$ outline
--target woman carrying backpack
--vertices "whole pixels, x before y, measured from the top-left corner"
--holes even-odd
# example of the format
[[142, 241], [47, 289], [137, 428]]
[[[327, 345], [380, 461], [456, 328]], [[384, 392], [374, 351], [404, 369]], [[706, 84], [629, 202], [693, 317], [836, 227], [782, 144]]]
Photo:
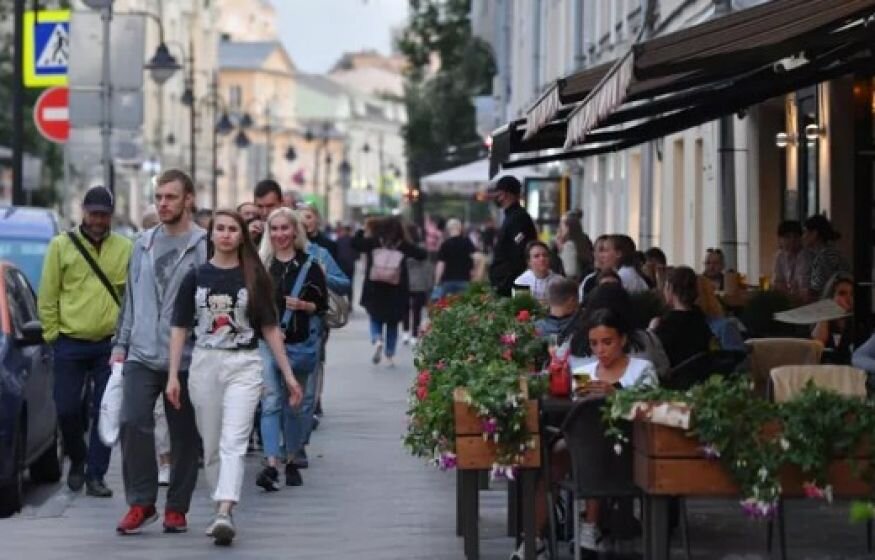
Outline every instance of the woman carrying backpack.
[[408, 312], [410, 295], [408, 274], [405, 259], [410, 258], [423, 261], [427, 255], [426, 251], [410, 242], [398, 217], [370, 219], [366, 225], [367, 233], [363, 231], [357, 232], [353, 240], [353, 248], [367, 255], [366, 270], [361, 303], [370, 317], [371, 339], [374, 348], [373, 363], [378, 365], [384, 353], [390, 368], [394, 365], [393, 361], [398, 337], [398, 325]]
[[244, 472], [244, 459], [257, 405], [261, 394], [263, 362], [258, 349], [259, 339], [263, 338], [277, 364], [288, 391], [290, 405], [297, 406], [302, 397], [301, 387], [295, 378], [286, 355], [271, 292], [271, 280], [259, 259], [242, 217], [234, 211], [217, 211], [211, 222], [209, 236], [211, 257], [209, 262], [191, 270], [183, 281], [176, 297], [172, 322], [166, 395], [172, 406], [180, 409], [180, 391], [179, 368], [185, 342], [193, 328], [195, 342], [188, 381], [188, 387], [198, 429], [203, 440], [204, 468], [216, 506], [216, 516], [206, 532], [220, 545], [230, 545], [236, 532], [231, 516], [232, 509], [239, 500]]

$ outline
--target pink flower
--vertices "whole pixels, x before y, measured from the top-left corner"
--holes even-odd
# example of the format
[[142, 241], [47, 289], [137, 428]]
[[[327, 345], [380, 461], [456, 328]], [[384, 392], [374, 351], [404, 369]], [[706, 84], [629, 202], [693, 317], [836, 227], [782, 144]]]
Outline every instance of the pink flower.
[[517, 341], [517, 336], [515, 332], [506, 333], [501, 335], [500, 340], [503, 345], [508, 346], [514, 346]]
[[446, 363], [444, 360], [440, 360], [436, 365], [435, 367], [438, 371], [442, 371], [447, 368], [446, 367]]
[[438, 460], [438, 465], [441, 470], [447, 470], [455, 468], [457, 465], [457, 458], [455, 454], [448, 452], [446, 452], [441, 454]]
[[428, 395], [428, 391], [427, 387], [423, 386], [419, 386], [418, 388], [417, 386], [416, 392], [417, 398], [421, 401], [426, 399]]
[[483, 432], [490, 435], [495, 434], [498, 430], [498, 423], [497, 419], [493, 418], [489, 418], [481, 420], [481, 428]]
[[516, 317], [519, 322], [526, 322], [530, 320], [531, 318], [531, 314], [528, 310], [524, 309], [520, 311], [519, 311]]
[[832, 501], [833, 494], [831, 485], [827, 485], [821, 488], [817, 486], [816, 482], [804, 482], [803, 487], [804, 494], [807, 498], [818, 499], [824, 499], [831, 503]]
[[417, 380], [418, 384], [423, 387], [428, 385], [431, 379], [431, 375], [428, 370], [424, 370], [418, 374]]
[[709, 444], [701, 447], [700, 450], [704, 456], [708, 459], [719, 459], [720, 453], [718, 449], [712, 445]]
[[505, 350], [504, 350], [502, 354], [502, 358], [510, 362], [513, 358], [513, 354], [512, 350], [509, 348]]
[[773, 517], [777, 510], [776, 503], [763, 501], [753, 498], [749, 498], [740, 502], [740, 503], [745, 514], [750, 517], [756, 519], [769, 519]]

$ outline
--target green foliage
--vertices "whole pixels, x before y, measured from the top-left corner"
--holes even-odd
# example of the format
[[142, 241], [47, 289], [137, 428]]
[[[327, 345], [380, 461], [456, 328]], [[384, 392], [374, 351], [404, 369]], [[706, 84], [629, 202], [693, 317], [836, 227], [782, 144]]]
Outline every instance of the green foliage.
[[[405, 102], [409, 120], [404, 129], [407, 157], [413, 164], [415, 174], [419, 176], [447, 167], [446, 148], [481, 144], [476, 129], [476, 116], [472, 97], [490, 92], [495, 67], [490, 48], [486, 43], [472, 35], [469, 17], [471, 0], [410, 0], [410, 18], [396, 45], [407, 59], [409, 64], [405, 89]], [[435, 62], [438, 66], [436, 72], [430, 73]]]
[[[827, 476], [829, 463], [835, 457], [852, 457], [859, 446], [875, 437], [875, 407], [871, 401], [846, 397], [810, 384], [791, 400], [785, 403], [774, 403], [754, 397], [748, 380], [714, 377], [686, 392], [655, 388], [634, 388], [617, 392], [610, 397], [610, 406], [606, 408], [607, 433], [622, 442], [624, 437], [617, 422], [628, 415], [635, 402], [671, 402], [687, 404], [691, 410], [691, 427], [687, 436], [696, 438], [702, 446], [703, 455], [719, 459], [743, 492], [742, 506], [749, 515], [756, 517], [771, 517], [782, 490], [777, 471], [784, 465], [795, 465], [805, 474], [804, 493], [808, 496], [831, 500], [832, 492]], [[852, 511], [852, 519], [865, 518], [875, 510], [872, 504], [856, 504]], [[875, 480], [870, 463], [855, 465], [857, 475], [870, 482]]]
[[544, 312], [532, 297], [497, 298], [483, 284], [473, 284], [465, 294], [442, 299], [430, 308], [430, 324], [417, 347], [415, 363], [419, 373], [410, 393], [409, 421], [405, 444], [414, 455], [434, 460], [439, 463], [455, 451], [453, 413], [454, 393], [457, 388], [467, 388], [468, 401], [485, 423], [492, 423], [493, 432], [491, 436], [497, 444], [500, 465], [518, 464], [518, 456], [530, 443], [525, 432], [525, 399], [520, 386], [521, 375], [527, 378], [529, 397], [538, 397], [547, 386], [540, 375], [526, 375], [537, 370], [546, 357], [546, 344], [535, 333], [534, 320]]

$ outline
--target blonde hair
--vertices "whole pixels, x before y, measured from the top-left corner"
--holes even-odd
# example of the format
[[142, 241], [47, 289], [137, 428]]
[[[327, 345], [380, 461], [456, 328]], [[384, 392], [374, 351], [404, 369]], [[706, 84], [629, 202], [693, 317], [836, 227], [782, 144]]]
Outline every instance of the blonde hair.
[[463, 233], [463, 229], [461, 221], [455, 218], [452, 218], [447, 221], [446, 226], [447, 233], [451, 236], [458, 236]]
[[709, 319], [724, 317], [724, 311], [715, 291], [714, 284], [707, 278], [701, 275], [697, 275], [697, 281], [698, 295], [696, 303], [701, 310]]
[[270, 239], [270, 225], [275, 219], [284, 218], [289, 221], [295, 233], [295, 238], [293, 244], [296, 251], [305, 252], [308, 243], [306, 234], [303, 228], [302, 222], [298, 214], [290, 208], [285, 207], [281, 207], [272, 211], [265, 222], [264, 231], [259, 249], [259, 255], [265, 266], [269, 266], [275, 255], [275, 250]]

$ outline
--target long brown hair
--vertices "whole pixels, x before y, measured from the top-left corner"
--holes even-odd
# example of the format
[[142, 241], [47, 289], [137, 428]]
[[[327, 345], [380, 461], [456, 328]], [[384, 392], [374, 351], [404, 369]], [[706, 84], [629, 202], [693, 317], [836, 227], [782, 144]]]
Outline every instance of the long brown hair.
[[261, 325], [265, 322], [274, 322], [277, 317], [261, 317], [261, 310], [274, 310], [275, 306], [272, 301], [265, 305], [256, 305], [254, 299], [259, 298], [271, 298], [274, 292], [271, 278], [264, 266], [252, 241], [247, 227], [240, 213], [232, 210], [223, 209], [215, 212], [209, 224], [208, 241], [208, 252], [210, 259], [213, 255], [215, 250], [212, 240], [216, 219], [221, 216], [229, 217], [237, 223], [241, 232], [241, 242], [238, 248], [238, 258], [243, 271], [244, 280], [249, 297], [247, 308], [247, 316], [252, 326]]

